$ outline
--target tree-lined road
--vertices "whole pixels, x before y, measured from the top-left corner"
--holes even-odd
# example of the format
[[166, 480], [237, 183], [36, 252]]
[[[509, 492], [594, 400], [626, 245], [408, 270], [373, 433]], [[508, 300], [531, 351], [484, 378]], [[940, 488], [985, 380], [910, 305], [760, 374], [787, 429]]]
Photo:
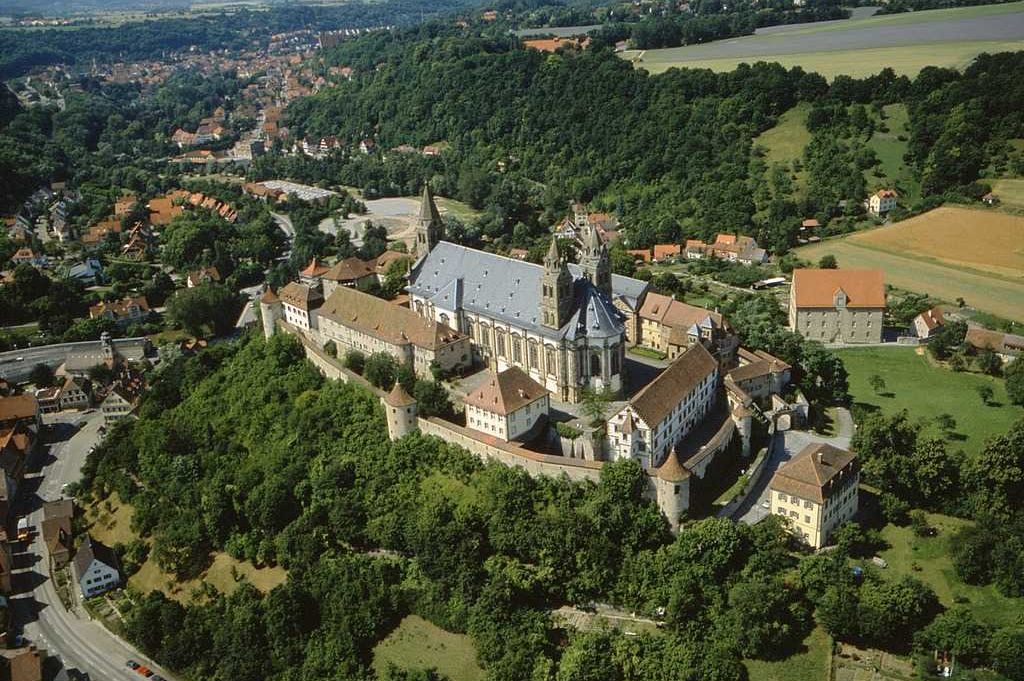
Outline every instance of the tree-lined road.
[[92, 621], [82, 608], [80, 598], [76, 590], [76, 607], [70, 612], [65, 609], [50, 578], [49, 559], [41, 536], [42, 502], [59, 499], [64, 485], [78, 480], [89, 449], [100, 440], [98, 429], [103, 424], [99, 411], [88, 414], [60, 414], [46, 417], [47, 424], [63, 430], [76, 427], [79, 421], [85, 425], [68, 439], [53, 443], [45, 460], [41, 475], [26, 478], [19, 500], [21, 513], [27, 512], [30, 524], [33, 528], [33, 537], [15, 558], [15, 569], [13, 573], [14, 593], [11, 600], [15, 630], [51, 655], [59, 658], [64, 666], [86, 672], [95, 680], [139, 680], [143, 678], [125, 665], [128, 660], [133, 659], [170, 678], [136, 650], [97, 622]]

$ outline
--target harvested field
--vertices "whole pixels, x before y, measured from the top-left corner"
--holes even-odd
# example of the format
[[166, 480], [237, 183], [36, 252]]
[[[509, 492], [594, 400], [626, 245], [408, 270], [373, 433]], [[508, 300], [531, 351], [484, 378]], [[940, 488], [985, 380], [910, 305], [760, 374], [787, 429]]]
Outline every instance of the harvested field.
[[801, 258], [815, 262], [824, 254], [833, 254], [842, 268], [881, 268], [888, 284], [907, 290], [929, 294], [951, 302], [962, 296], [970, 306], [1010, 319], [1024, 322], [1024, 218], [994, 211], [951, 207], [943, 207], [906, 221], [801, 248], [796, 251]]

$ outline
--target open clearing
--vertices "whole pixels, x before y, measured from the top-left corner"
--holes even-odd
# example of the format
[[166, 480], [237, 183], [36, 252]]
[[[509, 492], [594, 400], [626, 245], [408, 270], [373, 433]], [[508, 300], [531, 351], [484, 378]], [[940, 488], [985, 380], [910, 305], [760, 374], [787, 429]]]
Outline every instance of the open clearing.
[[920, 184], [913, 176], [912, 169], [902, 160], [908, 150], [909, 126], [909, 117], [905, 104], [893, 104], [882, 107], [886, 118], [882, 121], [888, 129], [888, 133], [876, 129], [866, 145], [875, 152], [880, 162], [880, 177], [875, 176], [875, 169], [864, 170], [864, 175], [869, 189], [895, 186], [900, 191], [904, 203], [911, 204], [920, 199]]
[[997, 195], [1004, 206], [1017, 209], [1024, 209], [1024, 179], [999, 179], [990, 181], [993, 193]]
[[969, 305], [1008, 319], [1024, 321], [1024, 218], [995, 211], [950, 207], [942, 207], [906, 221], [797, 249], [796, 253], [803, 259], [815, 262], [825, 254], [834, 254], [841, 268], [878, 268], [884, 270], [887, 283], [902, 289], [931, 295], [951, 302], [962, 296]]
[[[970, 454], [979, 451], [987, 438], [1006, 432], [1015, 422], [1024, 417], [1024, 408], [1009, 404], [1004, 380], [973, 373], [957, 373], [943, 367], [933, 365], [928, 357], [909, 347], [846, 349], [835, 350], [849, 373], [850, 392], [855, 402], [877, 407], [887, 415], [906, 409], [912, 419], [932, 420], [943, 413], [954, 415], [957, 426], [949, 444], [952, 451], [959, 448]], [[976, 391], [978, 385], [989, 384], [994, 390], [993, 406], [984, 405]], [[869, 378], [876, 373], [887, 383], [879, 395], [869, 386]], [[929, 435], [939, 435], [933, 423], [924, 431]]]
[[425, 670], [433, 668], [452, 681], [478, 681], [484, 678], [484, 673], [476, 659], [475, 646], [468, 636], [452, 633], [440, 628], [418, 616], [411, 615], [402, 620], [401, 624], [374, 648], [373, 667], [380, 676], [389, 663], [406, 670]]
[[[210, 567], [196, 579], [182, 583], [161, 570], [151, 556], [130, 579], [128, 585], [144, 593], [154, 590], [163, 591], [168, 597], [184, 602], [188, 601], [193, 590], [205, 581], [224, 593], [230, 594], [237, 588], [243, 577], [264, 594], [285, 581], [287, 573], [281, 566], [258, 568], [248, 561], [239, 561], [224, 553], [214, 553]], [[109, 546], [119, 543], [128, 543], [136, 539], [138, 535], [130, 528], [133, 511], [131, 506], [122, 502], [114, 492], [109, 498], [86, 508], [86, 516], [91, 536]]]
[[776, 61], [787, 67], [799, 66], [831, 78], [840, 74], [862, 76], [874, 74], [887, 65], [900, 74], [913, 75], [926, 65], [963, 67], [979, 53], [1015, 50], [1024, 47], [1024, 3], [1003, 4], [887, 15], [816, 24], [801, 24], [770, 32], [700, 45], [622, 53], [624, 58], [631, 59], [636, 65], [656, 73], [672, 67], [708, 68], [718, 71], [732, 70], [739, 64], [760, 61]]
[[[754, 141], [754, 145], [765, 148], [764, 160], [769, 169], [776, 164], [786, 165], [792, 173], [793, 161], [802, 161], [805, 148], [811, 139], [811, 134], [806, 125], [807, 116], [810, 109], [810, 103], [801, 103], [779, 116], [776, 125], [759, 135]], [[806, 171], [801, 168], [794, 181], [796, 188], [801, 191], [806, 182]]]
[[758, 660], [745, 660], [750, 681], [821, 681], [829, 678], [829, 670], [831, 662], [831, 645], [828, 635], [819, 627], [815, 627], [803, 642], [804, 650], [780, 661], [769, 662]]
[[917, 537], [911, 528], [888, 525], [882, 529], [882, 538], [891, 546], [879, 555], [888, 562], [888, 568], [882, 571], [888, 580], [910, 575], [923, 581], [933, 589], [944, 606], [951, 607], [957, 603], [957, 599], [966, 599], [966, 605], [979, 620], [994, 626], [1006, 626], [1019, 623], [1024, 615], [1024, 599], [1003, 597], [992, 585], [982, 586], [965, 585], [957, 576], [950, 555], [950, 541], [954, 532], [970, 522], [937, 514], [928, 514], [929, 524], [939, 530], [936, 537]]

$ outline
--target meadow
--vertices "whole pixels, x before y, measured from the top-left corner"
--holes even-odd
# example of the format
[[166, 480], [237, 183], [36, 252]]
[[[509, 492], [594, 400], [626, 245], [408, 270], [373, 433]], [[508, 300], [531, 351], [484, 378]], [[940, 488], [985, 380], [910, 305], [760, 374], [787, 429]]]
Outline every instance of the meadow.
[[928, 294], [951, 303], [962, 297], [968, 305], [1008, 319], [1024, 321], [1024, 254], [1020, 245], [1024, 240], [1024, 218], [996, 211], [950, 207], [942, 207], [908, 220], [799, 248], [795, 252], [800, 258], [813, 262], [828, 254], [835, 256], [841, 268], [878, 268], [884, 270], [886, 283], [905, 290]]
[[799, 66], [831, 79], [840, 74], [860, 77], [875, 74], [885, 65], [900, 74], [912, 76], [928, 65], [962, 68], [980, 53], [1024, 49], [1024, 3], [1003, 4], [877, 16], [816, 24], [801, 24], [740, 38], [699, 45], [621, 53], [636, 65], [654, 73], [674, 67], [707, 68], [717, 71], [730, 71], [740, 64], [760, 61], [777, 62], [787, 67]]
[[435, 669], [452, 681], [480, 681], [485, 675], [477, 662], [474, 644], [468, 636], [448, 632], [417, 616], [411, 615], [402, 620], [396, 629], [377, 645], [374, 651], [373, 667], [381, 676], [389, 664], [409, 671]]
[[[941, 414], [951, 414], [957, 422], [950, 444], [952, 448], [960, 448], [970, 455], [979, 451], [987, 438], [1006, 432], [1015, 422], [1024, 417], [1024, 408], [1009, 404], [1003, 379], [972, 373], [958, 373], [941, 366], [934, 365], [924, 349], [908, 347], [889, 347], [885, 348], [847, 348], [836, 350], [849, 374], [850, 392], [855, 402], [892, 414], [905, 409], [912, 419], [927, 421], [925, 432], [930, 435], [940, 434], [932, 421]], [[993, 403], [989, 405], [983, 403], [977, 392], [979, 385], [990, 385], [994, 392]], [[885, 380], [885, 388], [876, 393], [869, 383], [870, 376], [877, 374]]]

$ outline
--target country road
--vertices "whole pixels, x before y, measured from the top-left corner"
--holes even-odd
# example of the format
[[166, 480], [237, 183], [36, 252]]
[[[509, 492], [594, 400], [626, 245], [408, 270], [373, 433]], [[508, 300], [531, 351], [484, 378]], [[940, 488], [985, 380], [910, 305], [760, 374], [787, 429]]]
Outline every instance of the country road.
[[[101, 414], [97, 411], [88, 414], [64, 413], [45, 417], [46, 423], [66, 433], [72, 433], [69, 438], [53, 443], [45, 457], [41, 474], [26, 478], [18, 500], [20, 514], [26, 512], [34, 532], [28, 545], [15, 550], [12, 595], [13, 628], [51, 656], [57, 657], [65, 667], [88, 673], [93, 680], [142, 680], [141, 676], [127, 667], [126, 663], [130, 658], [148, 666], [167, 678], [172, 678], [127, 643], [90, 618], [85, 612], [79, 599], [71, 613], [64, 608], [49, 577], [49, 558], [40, 533], [43, 501], [59, 499], [64, 485], [78, 480], [88, 451], [99, 439], [98, 429], [102, 424]], [[81, 430], [75, 430], [77, 422], [85, 422]]]

